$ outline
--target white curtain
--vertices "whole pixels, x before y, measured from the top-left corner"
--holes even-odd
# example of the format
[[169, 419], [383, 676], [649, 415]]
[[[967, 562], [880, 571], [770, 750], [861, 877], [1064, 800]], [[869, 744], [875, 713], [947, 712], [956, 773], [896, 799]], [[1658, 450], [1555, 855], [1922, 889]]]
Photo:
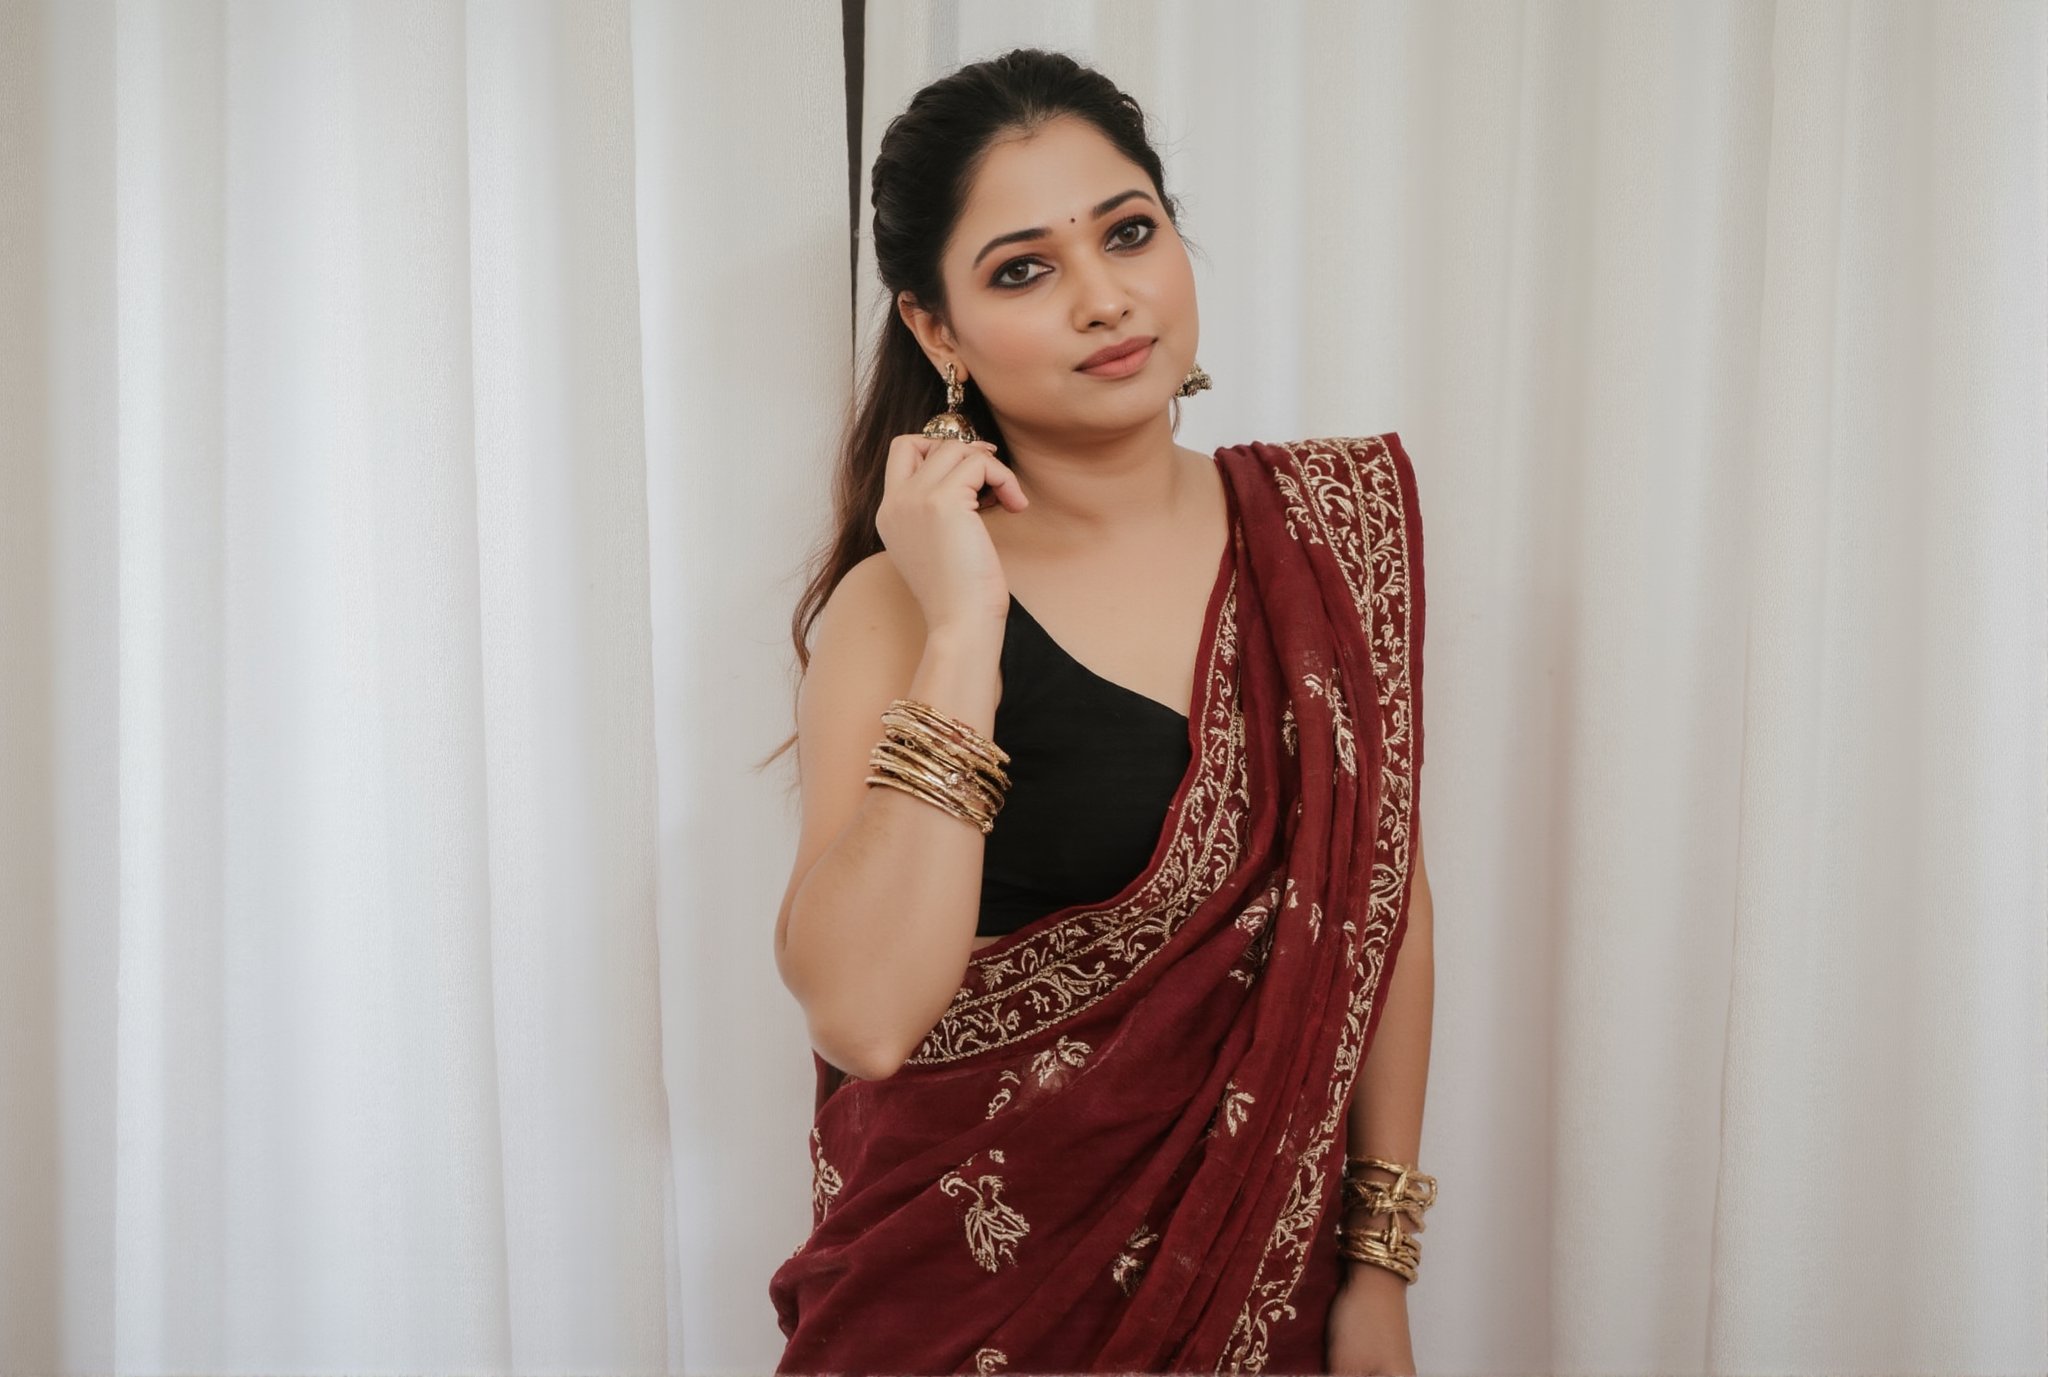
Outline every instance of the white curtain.
[[[832, 439], [880, 299], [866, 250], [849, 278], [840, 5], [0, 0], [0, 1371], [768, 1371], [780, 1349], [765, 1281], [808, 1226], [809, 1050], [769, 946], [796, 834], [789, 761], [749, 770], [791, 728], [788, 614], [823, 517]], [[1423, 814], [1437, 914], [1437, 1021], [1422, 1159], [1442, 1184], [1410, 1310], [1423, 1371], [2000, 1372], [2048, 1369], [2048, 3], [908, 4], [867, 3], [862, 153], [924, 80], [1023, 42], [1096, 62], [1148, 109], [1195, 239], [1208, 372], [1180, 435], [1190, 445], [1399, 429], [1419, 468], [1429, 586]]]
[[[722, 1240], [701, 1228], [709, 1162], [693, 1137], [713, 991], [742, 995], [722, 1023], [789, 1027], [749, 1068], [765, 1105], [797, 1093], [802, 1029], [777, 1005], [769, 942], [787, 805], [745, 766], [786, 730], [787, 552], [818, 510], [820, 453], [847, 389], [849, 283], [841, 38], [836, 4], [89, 3], [0, 4], [0, 808], [0, 1372], [683, 1371], [691, 1326], [728, 1320], [759, 1358], [774, 1330], [764, 1273], [783, 1216]], [[714, 1129], [780, 1147], [788, 1175], [803, 1157], [755, 1113]], [[748, 1270], [745, 1312], [719, 1316], [706, 1276]]]

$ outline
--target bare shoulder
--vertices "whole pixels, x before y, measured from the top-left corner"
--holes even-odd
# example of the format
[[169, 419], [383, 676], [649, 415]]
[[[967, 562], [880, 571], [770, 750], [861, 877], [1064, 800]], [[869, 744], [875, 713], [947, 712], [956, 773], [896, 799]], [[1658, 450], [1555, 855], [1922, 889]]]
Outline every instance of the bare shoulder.
[[851, 727], [863, 741], [862, 760], [879, 731], [879, 716], [891, 700], [907, 691], [923, 652], [926, 630], [921, 606], [886, 551], [879, 551], [855, 564], [835, 587], [819, 615], [809, 661], [798, 696], [799, 773], [820, 753], [814, 747], [842, 744], [837, 738]]
[[924, 634], [923, 614], [918, 600], [899, 572], [888, 550], [879, 550], [856, 563], [839, 581], [821, 610], [814, 653], [824, 647], [826, 638], [845, 639], [849, 632], [863, 638], [879, 635], [896, 640], [913, 639], [921, 644]]
[[855, 564], [834, 587], [819, 615], [797, 701], [797, 758], [802, 816], [797, 854], [777, 921], [776, 949], [779, 960], [792, 902], [817, 859], [853, 818], [866, 794], [869, 752], [881, 735], [880, 717], [891, 701], [906, 694], [924, 651], [925, 627], [920, 604], [884, 550]]

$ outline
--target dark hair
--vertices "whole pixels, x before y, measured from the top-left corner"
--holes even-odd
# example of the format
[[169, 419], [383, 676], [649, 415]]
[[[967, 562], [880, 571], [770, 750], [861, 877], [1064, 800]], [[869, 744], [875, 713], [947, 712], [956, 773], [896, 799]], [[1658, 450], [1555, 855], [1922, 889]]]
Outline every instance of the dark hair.
[[[883, 548], [874, 522], [883, 493], [887, 449], [895, 436], [915, 432], [944, 405], [945, 383], [894, 306], [902, 291], [944, 323], [949, 319], [940, 262], [977, 171], [998, 139], [1028, 135], [1063, 115], [1087, 120], [1146, 174], [1177, 232], [1181, 206], [1164, 191], [1162, 161], [1148, 138], [1144, 116], [1136, 101], [1103, 74], [1060, 52], [1020, 47], [1000, 56], [966, 65], [923, 87], [885, 129], [872, 170], [872, 236], [877, 272], [888, 302], [855, 405], [846, 420], [833, 479], [831, 532], [810, 563], [814, 572], [795, 608], [790, 629], [800, 670], [808, 670], [808, 633], [840, 580], [856, 565]], [[960, 410], [979, 434], [1004, 448], [1000, 426], [970, 378]], [[771, 763], [798, 740], [794, 733], [755, 768]], [[1177, 396], [1172, 402], [1174, 430], [1180, 420]]]

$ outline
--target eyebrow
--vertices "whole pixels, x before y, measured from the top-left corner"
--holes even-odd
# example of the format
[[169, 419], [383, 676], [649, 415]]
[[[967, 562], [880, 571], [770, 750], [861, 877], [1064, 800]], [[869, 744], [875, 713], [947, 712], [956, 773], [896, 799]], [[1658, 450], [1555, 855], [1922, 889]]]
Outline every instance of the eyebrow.
[[[1009, 232], [991, 239], [977, 254], [970, 264], [970, 271], [974, 270], [993, 249], [1008, 243], [1039, 239], [1048, 236], [1051, 230], [1042, 226]], [[1153, 199], [1141, 188], [1131, 188], [1106, 199], [1092, 208], [1091, 217], [1099, 219], [1124, 202], [1134, 197], [1139, 197], [1149, 201]]]

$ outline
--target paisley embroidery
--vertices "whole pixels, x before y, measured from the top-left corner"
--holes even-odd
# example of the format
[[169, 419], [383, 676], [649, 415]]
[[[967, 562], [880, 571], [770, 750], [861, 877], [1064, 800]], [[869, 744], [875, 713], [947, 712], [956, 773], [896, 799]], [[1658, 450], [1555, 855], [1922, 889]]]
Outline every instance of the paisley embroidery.
[[1032, 1070], [1041, 1085], [1048, 1083], [1059, 1071], [1062, 1066], [1080, 1066], [1092, 1048], [1086, 1043], [1061, 1035], [1056, 1047], [1039, 1052], [1032, 1060]]
[[[962, 1221], [968, 1247], [978, 1264], [993, 1273], [1004, 1263], [1015, 1264], [1015, 1245], [1029, 1230], [1029, 1224], [1023, 1215], [1000, 1199], [1003, 1181], [999, 1175], [983, 1174], [970, 1183], [958, 1168], [939, 1180], [939, 1188], [949, 1195], [971, 1194], [973, 1199]], [[992, 1162], [1000, 1164], [1005, 1160], [1001, 1149], [988, 1149], [987, 1156]]]
[[1012, 1099], [1015, 1087], [1021, 1080], [1019, 1073], [1012, 1068], [1004, 1068], [997, 1077], [1001, 1087], [990, 1102], [985, 1117], [991, 1118]]
[[1001, 1371], [1010, 1360], [1002, 1350], [991, 1347], [984, 1347], [976, 1352], [974, 1358], [977, 1374], [989, 1374]]
[[1328, 1108], [1295, 1156], [1289, 1196], [1265, 1244], [1253, 1283], [1216, 1372], [1262, 1372], [1268, 1357], [1271, 1325], [1296, 1315], [1289, 1299], [1305, 1269], [1315, 1224], [1322, 1214], [1331, 1148], [1348, 1106], [1367, 1026], [1380, 987], [1389, 940], [1401, 917], [1410, 866], [1414, 761], [1410, 670], [1413, 651], [1406, 511], [1395, 458], [1381, 437], [1302, 441], [1286, 447], [1296, 460], [1296, 472], [1275, 471], [1286, 499], [1288, 531], [1301, 541], [1330, 547], [1367, 629], [1385, 739], [1368, 908], [1363, 934], [1348, 916], [1341, 927], [1364, 970], [1347, 1010], [1329, 1091]]

